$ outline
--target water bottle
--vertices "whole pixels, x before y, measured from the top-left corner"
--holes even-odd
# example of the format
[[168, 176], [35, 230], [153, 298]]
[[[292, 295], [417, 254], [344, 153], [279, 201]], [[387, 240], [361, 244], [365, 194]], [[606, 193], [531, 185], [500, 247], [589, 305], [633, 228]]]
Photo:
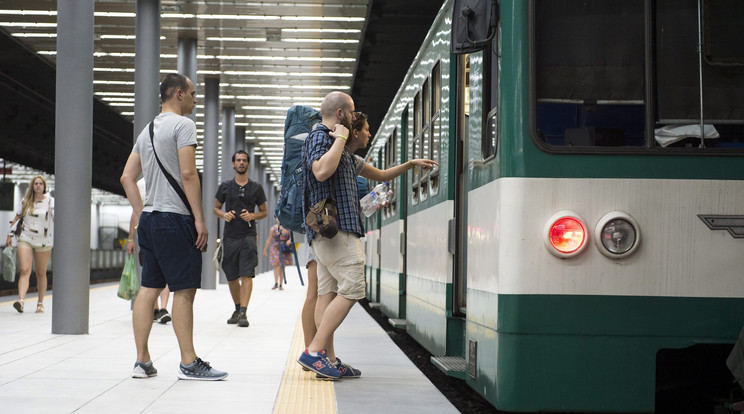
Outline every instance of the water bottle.
[[375, 212], [377, 211], [377, 205], [379, 205], [377, 193], [373, 190], [362, 198], [360, 201], [361, 210], [363, 214], [367, 217], [371, 216]]
[[363, 213], [367, 218], [383, 207], [389, 198], [388, 190], [387, 190], [389, 183], [385, 182], [379, 184], [371, 191], [360, 200], [360, 205]]

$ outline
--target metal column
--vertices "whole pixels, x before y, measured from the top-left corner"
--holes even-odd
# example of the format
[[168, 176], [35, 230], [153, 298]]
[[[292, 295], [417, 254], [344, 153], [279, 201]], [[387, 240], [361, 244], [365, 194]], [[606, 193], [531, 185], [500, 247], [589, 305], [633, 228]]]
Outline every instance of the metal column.
[[235, 151], [242, 150], [246, 151], [246, 141], [245, 143], [246, 128], [243, 126], [235, 126]]
[[234, 171], [232, 167], [232, 156], [235, 151], [235, 108], [231, 106], [226, 106], [222, 108], [222, 167], [221, 182], [233, 178], [234, 178]]
[[54, 294], [52, 318], [52, 334], [87, 334], [89, 330], [90, 246], [93, 101], [94, 0], [80, 0], [73, 2], [59, 2], [57, 14], [57, 52], [55, 134], [55, 188], [55, 219], [53, 260], [54, 264]]
[[218, 154], [219, 144], [218, 140], [219, 122], [219, 78], [205, 78], [204, 104], [205, 109], [204, 116], [203, 166], [202, 187], [202, 201], [206, 226], [209, 236], [208, 249], [203, 257], [202, 266], [202, 288], [209, 289], [216, 289], [216, 269], [212, 261], [215, 249], [218, 232], [218, 219], [212, 211], [219, 182], [218, 171]]
[[[178, 48], [177, 71], [180, 74], [187, 76], [192, 82], [197, 93], [197, 100], [199, 92], [198, 90], [197, 67], [197, 38], [178, 38]], [[196, 106], [190, 115], [184, 115], [195, 121], [196, 121]]]
[[135, 22], [136, 26], [135, 53], [135, 87], [134, 141], [139, 134], [160, 111], [159, 91], [160, 75], [160, 34], [161, 30], [160, 13], [160, 0], [137, 0]]

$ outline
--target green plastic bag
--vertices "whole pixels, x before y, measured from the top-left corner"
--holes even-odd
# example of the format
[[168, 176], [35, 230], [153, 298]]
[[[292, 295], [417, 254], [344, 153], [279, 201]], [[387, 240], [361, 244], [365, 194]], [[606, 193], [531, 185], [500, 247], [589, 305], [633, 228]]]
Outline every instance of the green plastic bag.
[[16, 248], [14, 247], [6, 246], [2, 252], [2, 269], [3, 279], [7, 282], [13, 283], [15, 281], [16, 267]]
[[137, 275], [137, 271], [136, 262], [133, 254], [130, 254], [128, 257], [122, 272], [117, 296], [126, 300], [135, 298], [139, 291], [139, 281]]

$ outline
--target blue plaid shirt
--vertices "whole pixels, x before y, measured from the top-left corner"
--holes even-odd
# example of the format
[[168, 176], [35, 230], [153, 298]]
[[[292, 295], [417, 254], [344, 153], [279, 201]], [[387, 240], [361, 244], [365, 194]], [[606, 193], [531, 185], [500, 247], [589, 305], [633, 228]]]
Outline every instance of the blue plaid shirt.
[[[344, 150], [335, 173], [336, 179], [336, 187], [335, 196], [338, 213], [337, 222], [340, 231], [356, 234], [360, 237], [364, 237], [364, 226], [362, 221], [355, 170], [357, 159], [351, 156], [348, 151]], [[305, 140], [303, 146], [303, 165], [305, 172], [303, 210], [305, 218], [313, 205], [322, 200], [330, 197], [333, 175], [323, 182], [318, 181], [312, 171], [312, 164], [330, 150], [334, 140], [329, 134], [330, 129], [322, 124], [318, 124]], [[313, 240], [315, 232], [306, 226], [308, 239]]]

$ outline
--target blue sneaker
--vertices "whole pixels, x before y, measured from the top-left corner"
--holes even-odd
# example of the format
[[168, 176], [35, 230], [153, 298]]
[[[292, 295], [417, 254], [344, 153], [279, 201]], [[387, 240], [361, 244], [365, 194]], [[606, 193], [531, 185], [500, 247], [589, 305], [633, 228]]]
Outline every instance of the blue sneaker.
[[361, 375], [361, 371], [355, 368], [348, 364], [344, 363], [337, 357], [336, 363], [336, 367], [342, 374], [342, 378], [359, 378]]
[[135, 378], [145, 378], [152, 377], [157, 375], [157, 370], [153, 365], [152, 361], [145, 363], [139, 361], [135, 362], [132, 377]]
[[[355, 368], [348, 364], [344, 363], [338, 357], [335, 363], [330, 364], [342, 373], [342, 379], [349, 378], [359, 378], [361, 375], [361, 371]], [[320, 376], [316, 374], [316, 379], [327, 379]]]
[[299, 364], [315, 372], [317, 377], [320, 377], [326, 379], [339, 379], [342, 375], [338, 369], [334, 368], [327, 358], [325, 350], [322, 350], [319, 356], [311, 356], [306, 348], [298, 360]]

